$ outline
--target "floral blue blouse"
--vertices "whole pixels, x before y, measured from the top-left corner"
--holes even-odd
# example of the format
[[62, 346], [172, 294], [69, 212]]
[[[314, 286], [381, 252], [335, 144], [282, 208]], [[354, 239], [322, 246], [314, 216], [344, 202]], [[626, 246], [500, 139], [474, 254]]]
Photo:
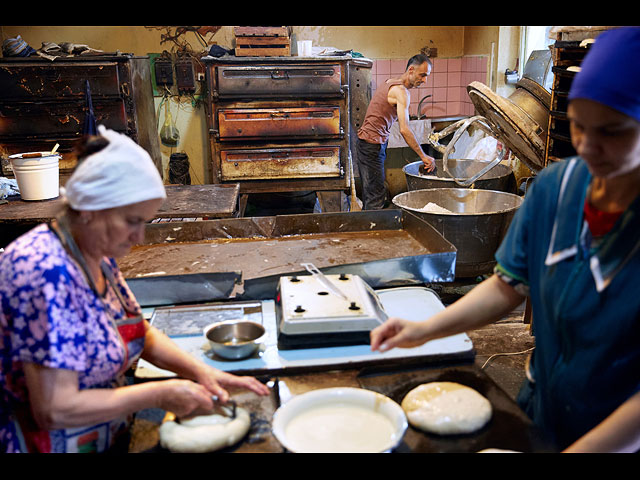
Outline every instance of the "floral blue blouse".
[[[28, 362], [51, 368], [78, 371], [79, 389], [115, 386], [122, 379], [132, 352], [139, 355], [143, 347], [144, 339], [142, 334], [130, 344], [125, 343], [113, 320], [127, 317], [123, 304], [131, 312], [140, 312], [140, 308], [125, 282], [114, 260], [104, 259], [125, 302], [120, 300], [111, 287], [102, 298], [92, 290], [79, 266], [67, 252], [57, 236], [48, 225], [43, 224], [36, 227], [11, 243], [0, 257], [0, 452], [17, 452], [25, 450], [25, 440], [15, 420], [21, 415], [31, 422], [27, 391], [22, 364]], [[82, 431], [39, 432], [39, 437], [37, 449], [41, 451], [99, 451], [108, 448], [116, 429], [121, 429], [123, 425], [105, 424], [101, 428]]]

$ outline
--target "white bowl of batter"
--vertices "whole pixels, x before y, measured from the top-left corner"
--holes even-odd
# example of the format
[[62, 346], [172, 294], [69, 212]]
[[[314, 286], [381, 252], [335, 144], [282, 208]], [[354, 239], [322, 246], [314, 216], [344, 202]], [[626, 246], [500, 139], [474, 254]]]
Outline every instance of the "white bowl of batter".
[[338, 387], [310, 391], [296, 396], [289, 400], [276, 411], [273, 418], [272, 429], [276, 438], [288, 451], [298, 453], [372, 453], [389, 452], [398, 446], [406, 431], [408, 424], [405, 414], [400, 405], [384, 395], [360, 388]]

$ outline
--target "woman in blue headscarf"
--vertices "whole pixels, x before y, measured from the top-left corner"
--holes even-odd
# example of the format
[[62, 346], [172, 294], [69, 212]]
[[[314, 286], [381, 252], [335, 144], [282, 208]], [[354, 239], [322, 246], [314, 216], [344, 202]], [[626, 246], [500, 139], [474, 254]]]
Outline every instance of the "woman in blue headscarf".
[[529, 373], [518, 399], [521, 406], [562, 452], [640, 451], [640, 291], [637, 283], [640, 276], [640, 28], [626, 27], [609, 30], [598, 36], [586, 56], [570, 90], [568, 112], [572, 142], [578, 155], [547, 167], [538, 174], [497, 253], [495, 274], [445, 310], [420, 323], [393, 318], [372, 332], [371, 349], [384, 351], [390, 348], [415, 346], [430, 340], [477, 328], [501, 318], [529, 296], [532, 307], [536, 349], [531, 359]]

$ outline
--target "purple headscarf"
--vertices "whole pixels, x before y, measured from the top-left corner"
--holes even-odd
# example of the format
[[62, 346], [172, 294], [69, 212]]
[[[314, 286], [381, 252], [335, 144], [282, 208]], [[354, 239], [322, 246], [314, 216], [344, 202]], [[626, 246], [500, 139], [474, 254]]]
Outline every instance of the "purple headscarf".
[[593, 44], [582, 62], [580, 71], [573, 80], [569, 96], [569, 100], [580, 98], [592, 100], [608, 106], [635, 119], [640, 122], [640, 27], [621, 27], [606, 31], [597, 36]]

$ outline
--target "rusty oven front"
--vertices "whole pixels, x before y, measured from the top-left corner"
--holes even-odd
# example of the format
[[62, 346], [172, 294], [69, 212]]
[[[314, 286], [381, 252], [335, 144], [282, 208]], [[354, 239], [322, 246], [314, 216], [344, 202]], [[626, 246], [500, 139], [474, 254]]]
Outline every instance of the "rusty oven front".
[[348, 59], [300, 59], [296, 57], [235, 57], [216, 59], [205, 57], [209, 95], [208, 116], [212, 162], [213, 183], [239, 182], [243, 193], [273, 191], [318, 190], [343, 190], [348, 186], [349, 137], [349, 112]]
[[15, 153], [50, 150], [57, 142], [62, 159], [60, 165], [61, 176], [69, 174], [76, 165], [74, 149], [76, 141], [82, 137], [83, 129], [88, 110], [87, 87], [88, 83], [93, 111], [97, 123], [130, 136], [150, 153], [156, 165], [161, 169], [161, 159], [153, 101], [149, 59], [126, 54], [113, 55], [107, 54], [84, 57], [62, 57], [53, 62], [39, 57], [12, 57], [0, 59], [0, 174], [13, 175], [8, 156]]

